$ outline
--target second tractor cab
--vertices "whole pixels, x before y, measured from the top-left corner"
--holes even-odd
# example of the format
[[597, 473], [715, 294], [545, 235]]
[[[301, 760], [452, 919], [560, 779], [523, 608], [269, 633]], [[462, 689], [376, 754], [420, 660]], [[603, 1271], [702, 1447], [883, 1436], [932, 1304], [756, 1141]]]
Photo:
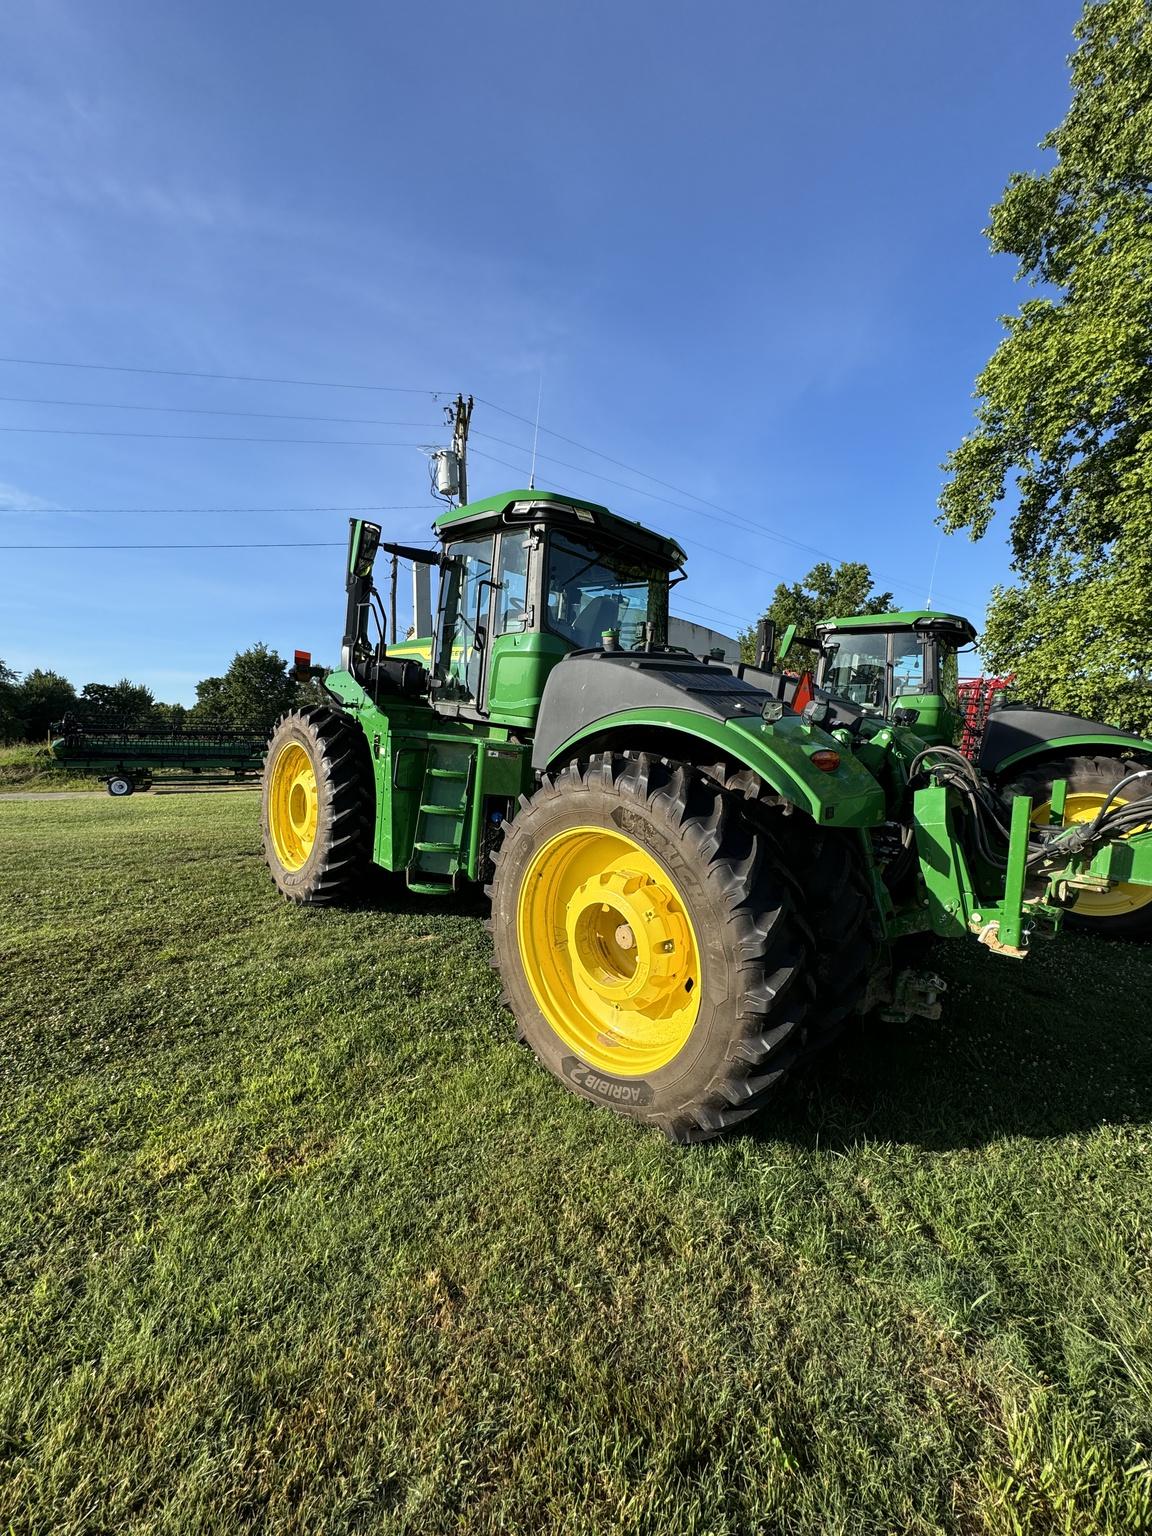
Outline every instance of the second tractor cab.
[[[975, 643], [976, 633], [968, 619], [928, 609], [828, 619], [818, 623], [814, 642], [821, 652], [815, 682], [832, 699], [910, 730], [931, 746], [956, 746], [964, 721], [958, 695], [958, 654]], [[1033, 820], [1042, 826], [1058, 818], [1067, 823], [1089, 824], [1110, 805], [1148, 796], [1149, 781], [1131, 775], [1152, 765], [1152, 745], [1110, 725], [1067, 713], [1033, 708], [1021, 702], [1002, 702], [989, 711], [973, 755], [982, 776], [1001, 795], [1007, 815], [1013, 798], [1026, 794], [1034, 803]], [[1066, 921], [1073, 927], [1103, 935], [1148, 935], [1152, 930], [1152, 888], [1121, 881], [1106, 888], [1082, 890]], [[794, 632], [783, 635], [781, 657], [792, 642]]]
[[822, 620], [815, 629], [821, 655], [816, 681], [829, 693], [861, 707], [862, 711], [892, 720], [899, 709], [901, 723], [932, 744], [953, 743], [959, 734], [960, 722], [958, 651], [974, 644], [977, 632], [966, 618], [929, 611], [906, 611]]

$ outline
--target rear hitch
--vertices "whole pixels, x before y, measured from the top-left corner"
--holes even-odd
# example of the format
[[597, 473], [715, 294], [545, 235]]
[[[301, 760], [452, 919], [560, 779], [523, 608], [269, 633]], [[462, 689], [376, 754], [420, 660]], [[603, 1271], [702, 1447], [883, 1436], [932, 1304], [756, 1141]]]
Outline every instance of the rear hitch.
[[942, 1007], [939, 997], [947, 988], [945, 981], [938, 974], [908, 968], [898, 973], [893, 980], [890, 997], [878, 1012], [882, 1020], [889, 1022], [906, 1022], [915, 1016], [934, 1021], [941, 1016]]

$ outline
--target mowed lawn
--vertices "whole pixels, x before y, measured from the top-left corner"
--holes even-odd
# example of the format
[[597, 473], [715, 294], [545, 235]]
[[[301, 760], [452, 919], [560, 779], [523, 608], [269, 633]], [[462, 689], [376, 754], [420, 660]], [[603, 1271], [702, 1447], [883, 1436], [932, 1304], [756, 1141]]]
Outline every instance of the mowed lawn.
[[935, 962], [951, 982], [944, 1023], [871, 1024], [742, 1139], [685, 1151], [568, 1095], [513, 1041], [478, 904], [382, 901], [356, 911], [293, 911], [274, 895], [260, 856], [255, 794], [0, 803], [1, 1124], [0, 1530], [16, 1532], [455, 1532], [706, 1533], [1139, 1532], [1149, 1524], [1152, 953], [1070, 938], [1040, 947], [1023, 966], [966, 946], [941, 947]]

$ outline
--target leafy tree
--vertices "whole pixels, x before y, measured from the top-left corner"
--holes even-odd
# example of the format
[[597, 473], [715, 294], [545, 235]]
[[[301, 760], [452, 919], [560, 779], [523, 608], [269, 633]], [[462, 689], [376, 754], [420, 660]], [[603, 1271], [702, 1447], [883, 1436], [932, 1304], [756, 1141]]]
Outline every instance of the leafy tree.
[[225, 724], [225, 708], [222, 695], [224, 686], [223, 678], [212, 676], [202, 680], [196, 685], [197, 703], [190, 709], [187, 724], [198, 727]]
[[1080, 46], [1071, 59], [1073, 99], [1065, 119], [1042, 143], [1057, 159], [1045, 173], [1013, 175], [986, 231], [993, 251], [1016, 257], [1019, 276], [1040, 290], [1003, 321], [1008, 333], [977, 380], [977, 425], [945, 462], [951, 477], [941, 496], [943, 526], [982, 537], [1013, 475], [1018, 498], [1009, 533], [1017, 585], [994, 590], [982, 650], [993, 667], [1017, 672], [1019, 690], [1039, 703], [1076, 710], [1143, 733], [1152, 732], [1152, 359], [1152, 10], [1146, 0], [1090, 0], [1075, 30]]
[[269, 733], [277, 718], [296, 703], [297, 683], [288, 675], [287, 664], [278, 653], [260, 643], [236, 654], [223, 678], [207, 678], [197, 685], [197, 702], [190, 713], [190, 723], [198, 725], [218, 725], [261, 733]]
[[[841, 562], [833, 568], [831, 562], [821, 561], [799, 583], [778, 583], [765, 616], [775, 622], [778, 633], [790, 624], [796, 624], [798, 636], [810, 636], [820, 619], [891, 611], [894, 606], [891, 592], [873, 592], [873, 576], [864, 562]], [[802, 671], [815, 666], [818, 653], [795, 645], [789, 652], [786, 663], [790, 670]], [[739, 635], [742, 660], [749, 661], [754, 658], [755, 630], [754, 626]]]
[[189, 712], [188, 708], [181, 704], [170, 704], [157, 701], [152, 708], [150, 723], [163, 730], [178, 730], [184, 728]]
[[[319, 678], [311, 677], [297, 682], [291, 708], [304, 708], [318, 706], [331, 706], [331, 700], [324, 692]], [[326, 677], [332, 669], [324, 667], [322, 676]]]
[[114, 684], [87, 683], [81, 692], [78, 709], [81, 720], [88, 726], [141, 726], [150, 723], [155, 698], [147, 687], [125, 678]]
[[24, 730], [19, 708], [19, 674], [8, 666], [0, 658], [0, 744], [20, 740]]
[[52, 671], [36, 668], [27, 674], [17, 688], [17, 713], [23, 724], [23, 734], [27, 740], [40, 741], [46, 738], [52, 724], [77, 707], [77, 696], [72, 685], [66, 678]]

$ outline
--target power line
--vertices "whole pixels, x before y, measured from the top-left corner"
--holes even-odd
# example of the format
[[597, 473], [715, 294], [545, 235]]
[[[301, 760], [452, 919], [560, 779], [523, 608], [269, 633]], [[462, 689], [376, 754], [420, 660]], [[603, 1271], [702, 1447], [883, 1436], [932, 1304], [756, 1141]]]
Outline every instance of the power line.
[[[343, 542], [321, 541], [278, 541], [274, 542], [242, 542], [230, 543], [208, 542], [127, 544], [0, 544], [0, 549], [8, 551], [52, 551], [115, 552], [259, 549], [287, 549], [344, 548]], [[681, 603], [696, 603], [696, 599], [680, 598]], [[686, 622], [697, 622], [687, 616], [673, 615], [684, 618]], [[408, 568], [410, 562], [401, 559], [400, 564]], [[736, 614], [727, 613], [730, 618], [740, 618]], [[697, 604], [703, 608], [711, 605]], [[726, 610], [714, 610], [723, 614]]]
[[420, 443], [389, 440], [344, 440], [196, 434], [126, 432], [103, 429], [63, 429], [2, 425], [1, 432], [41, 435], [60, 435], [165, 440], [184, 440], [226, 442], [345, 446], [383, 446], [419, 449]]
[[217, 549], [338, 548], [344, 548], [343, 542], [318, 542], [210, 543], [92, 544], [10, 544], [0, 545], [0, 549], [9, 550], [40, 551], [49, 550], [117, 551]]
[[[121, 365], [114, 365], [0, 356], [1, 363], [176, 377], [189, 377], [209, 380], [250, 382], [360, 391], [424, 394], [436, 400], [449, 391], [358, 383], [281, 378], [269, 376], [255, 376]], [[745, 516], [624, 462], [540, 424], [539, 430], [603, 460], [721, 513], [763, 537], [777, 539], [826, 558], [840, 559], [818, 548], [782, 535], [765, 531]], [[636, 494], [641, 494], [658, 501], [666, 500], [583, 468], [552, 459], [556, 463], [575, 472], [588, 474]], [[482, 397], [477, 397], [481, 403], [498, 412], [529, 426], [536, 426], [532, 420]], [[481, 433], [476, 434], [525, 452], [522, 446]], [[99, 434], [94, 432], [80, 435], [161, 436], [163, 434]], [[2, 428], [11, 431], [61, 431], [65, 429], [34, 429]], [[275, 439], [242, 439], [236, 441], [288, 441]], [[375, 446], [411, 446], [388, 444], [371, 444]], [[220, 413], [231, 414], [258, 415], [264, 413]], [[292, 439], [304, 442], [323, 440]], [[697, 509], [681, 507], [687, 512]]]
[[447, 390], [358, 383], [349, 383], [265, 376], [254, 376], [172, 369], [0, 356], [1, 363], [95, 371], [106, 371], [145, 375], [193, 378], [206, 380], [259, 383], [307, 387], [421, 395], [427, 395], [434, 399], [453, 392]]
[[326, 513], [354, 514], [391, 511], [424, 512], [432, 509], [422, 505], [374, 505], [355, 507], [284, 506], [280, 507], [191, 507], [77, 508], [0, 506], [0, 514], [29, 515], [35, 513], [51, 513], [57, 515], [95, 515], [116, 516], [139, 515], [178, 515], [183, 516], [299, 513], [303, 514]]
[[[631, 487], [611, 478], [592, 471], [557, 460], [548, 455], [538, 454], [539, 458], [572, 470], [577, 473], [588, 475], [650, 499], [696, 516], [700, 515], [699, 510], [651, 493], [636, 487]], [[757, 571], [787, 579], [785, 572], [748, 561], [744, 556], [734, 555], [686, 535], [677, 534], [677, 538], [684, 543]], [[747, 530], [759, 537], [778, 541], [827, 559], [842, 562], [842, 557], [793, 539], [787, 536], [758, 528], [753, 524], [747, 522]], [[879, 570], [869, 565], [875, 577], [891, 581], [897, 587], [920, 590], [915, 582], [905, 578], [897, 578], [893, 575]], [[523, 468], [474, 448], [475, 454], [522, 474]], [[494, 441], [522, 452], [528, 452], [527, 447], [495, 438], [481, 431], [473, 434], [489, 441]], [[707, 504], [723, 514], [726, 510], [711, 503]], [[739, 515], [732, 513], [729, 520]]]
[[136, 411], [171, 414], [192, 414], [241, 418], [397, 427], [436, 431], [441, 424], [373, 418], [349, 418], [340, 416], [292, 414], [203, 408], [149, 405], [145, 404], [23, 397], [0, 396], [0, 403], [10, 403], [91, 409]]
[[[218, 373], [0, 356], [1, 363], [227, 381], [249, 382], [374, 392], [421, 394], [437, 399], [451, 391], [369, 384]], [[744, 515], [660, 478], [540, 424], [539, 431], [553, 437], [712, 510], [762, 538], [773, 539], [825, 559], [842, 562], [843, 556], [790, 537], [766, 530]], [[638, 495], [690, 512], [698, 511], [586, 469], [553, 459], [560, 466], [611, 483]], [[26, 429], [3, 427], [2, 431], [54, 432], [63, 435], [162, 437], [197, 439], [192, 434], [64, 433], [62, 429]], [[476, 397], [481, 404], [523, 424], [535, 427], [533, 420], [483, 397]], [[207, 438], [199, 439], [254, 442], [292, 442], [334, 445], [332, 440], [241, 438]], [[877, 577], [907, 588], [918, 587], [911, 579], [876, 570]], [[366, 442], [362, 446], [420, 446], [415, 444]], [[525, 452], [522, 445], [504, 443]]]
[[[738, 564], [747, 569], [774, 576], [783, 576], [785, 573], [776, 569], [756, 564], [742, 555], [735, 555], [710, 545], [691, 536], [677, 534], [677, 540]], [[522, 473], [522, 468], [480, 450], [474, 449], [475, 454], [492, 462], [497, 463], [518, 473]]]
[[692, 596], [682, 595], [677, 597], [678, 602], [704, 610], [708, 613], [715, 614], [727, 619], [738, 622], [745, 622], [745, 616], [738, 614], [731, 610], [724, 609], [702, 601]]
[[[704, 502], [712, 511], [719, 514], [734, 526], [747, 531], [760, 538], [786, 544], [803, 551], [839, 562], [843, 561], [842, 557], [782, 534], [762, 528], [751, 520], [711, 502]], [[669, 506], [696, 516], [700, 516], [700, 509], [688, 506], [618, 480], [581, 466], [577, 466], [539, 452], [536, 457], [582, 475], [586, 475], [661, 504]], [[525, 446], [497, 438], [481, 431], [476, 431], [474, 435], [489, 441], [527, 453], [528, 449]], [[916, 584], [909, 579], [896, 577], [877, 570], [875, 574], [883, 579], [891, 580], [901, 586], [913, 588]], [[668, 484], [651, 476], [645, 476], [662, 485]], [[679, 494], [694, 496], [691, 492], [684, 491]], [[643, 475], [643, 471], [629, 471]], [[596, 450], [584, 450], [592, 453]]]

